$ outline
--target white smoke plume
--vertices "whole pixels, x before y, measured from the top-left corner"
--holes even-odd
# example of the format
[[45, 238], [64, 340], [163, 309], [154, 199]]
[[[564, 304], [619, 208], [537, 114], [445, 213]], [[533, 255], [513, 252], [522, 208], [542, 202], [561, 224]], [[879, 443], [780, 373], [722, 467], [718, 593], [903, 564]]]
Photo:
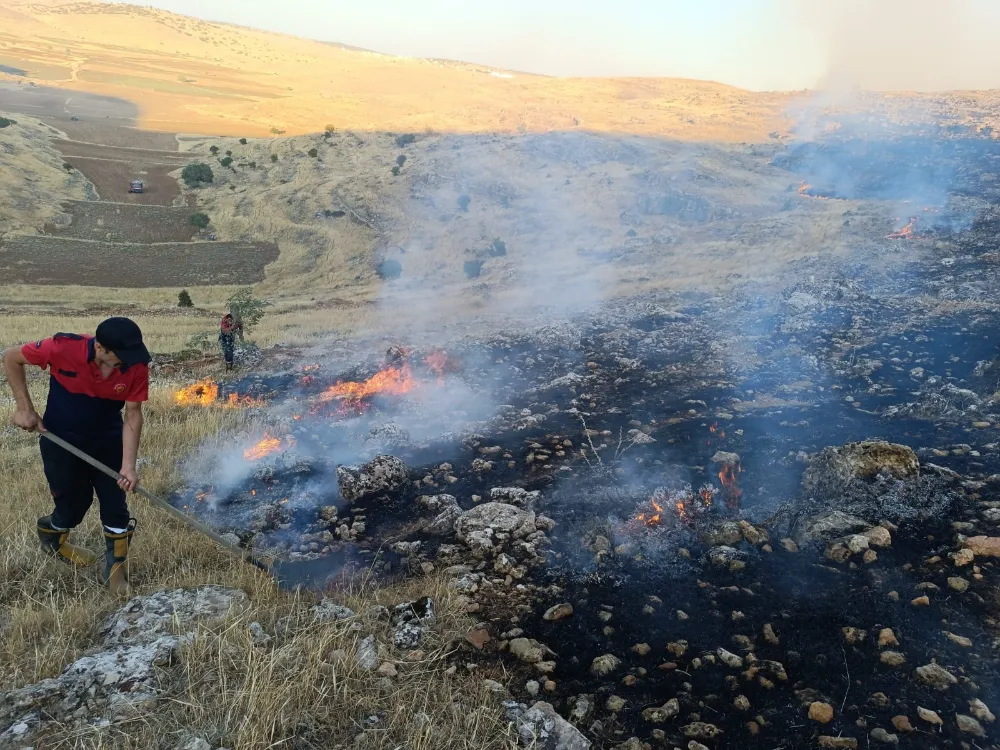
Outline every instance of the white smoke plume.
[[1000, 26], [1000, 4], [987, 0], [842, 0], [836, 2], [803, 2], [799, 0], [786, 0], [789, 15], [815, 34], [827, 49], [827, 70], [817, 87], [827, 90], [850, 89], [931, 91], [1000, 88], [1000, 48], [995, 41], [995, 32]]

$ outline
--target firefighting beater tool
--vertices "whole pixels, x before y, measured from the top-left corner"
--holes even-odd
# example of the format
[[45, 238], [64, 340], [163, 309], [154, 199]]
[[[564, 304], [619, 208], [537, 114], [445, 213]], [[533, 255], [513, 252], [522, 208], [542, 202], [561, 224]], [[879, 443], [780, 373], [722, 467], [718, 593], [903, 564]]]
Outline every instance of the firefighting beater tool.
[[[157, 508], [166, 512], [191, 528], [203, 534], [250, 564], [277, 577], [277, 561], [259, 557], [226, 539], [192, 517], [152, 494], [140, 485], [135, 487], [135, 491]], [[118, 472], [108, 467], [61, 438], [47, 431], [41, 431], [39, 436], [54, 443], [96, 469], [117, 481], [123, 478]]]

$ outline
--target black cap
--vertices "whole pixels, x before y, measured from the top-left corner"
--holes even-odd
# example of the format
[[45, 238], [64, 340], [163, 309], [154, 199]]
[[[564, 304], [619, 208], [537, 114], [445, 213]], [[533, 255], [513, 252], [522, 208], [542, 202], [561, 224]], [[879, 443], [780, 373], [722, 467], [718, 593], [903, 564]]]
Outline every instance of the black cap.
[[123, 364], [127, 366], [138, 364], [148, 364], [151, 358], [149, 353], [143, 342], [140, 328], [134, 321], [125, 317], [113, 317], [105, 320], [98, 325], [95, 338], [104, 348], [114, 353]]

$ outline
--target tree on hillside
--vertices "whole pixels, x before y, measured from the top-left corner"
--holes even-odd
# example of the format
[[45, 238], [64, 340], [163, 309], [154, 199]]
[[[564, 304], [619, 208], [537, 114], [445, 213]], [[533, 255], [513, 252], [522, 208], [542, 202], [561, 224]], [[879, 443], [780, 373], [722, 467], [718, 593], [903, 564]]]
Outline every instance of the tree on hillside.
[[270, 154], [270, 159], [272, 163], [276, 163], [278, 160], [278, 155], [276, 154]]
[[223, 167], [230, 167], [233, 162], [233, 158], [231, 156], [227, 156], [220, 160], [220, 165]]
[[318, 156], [318, 151], [316, 148], [312, 148], [307, 152], [310, 157], [315, 158]]
[[0, 117], [0, 129], [6, 128], [17, 123], [15, 120], [4, 117]]
[[213, 183], [214, 177], [213, 172], [208, 165], [201, 163], [194, 163], [184, 167], [181, 174], [182, 179], [189, 188], [197, 187], [203, 184]]
[[181, 307], [190, 308], [194, 306], [192, 299], [188, 291], [186, 289], [179, 292], [178, 297], [178, 306]]
[[218, 154], [219, 149], [220, 148], [216, 145], [212, 145], [209, 150], [214, 155]]
[[264, 315], [267, 308], [274, 304], [268, 299], [254, 297], [252, 287], [244, 287], [235, 292], [228, 300], [228, 308], [238, 325], [238, 336], [242, 342], [244, 333], [249, 334], [256, 325], [260, 322]]
[[206, 214], [202, 212], [195, 212], [189, 218], [189, 223], [193, 226], [199, 229], [206, 229], [210, 223], [210, 217]]
[[239, 139], [239, 143], [242, 145], [247, 145], [247, 140], [245, 137]]

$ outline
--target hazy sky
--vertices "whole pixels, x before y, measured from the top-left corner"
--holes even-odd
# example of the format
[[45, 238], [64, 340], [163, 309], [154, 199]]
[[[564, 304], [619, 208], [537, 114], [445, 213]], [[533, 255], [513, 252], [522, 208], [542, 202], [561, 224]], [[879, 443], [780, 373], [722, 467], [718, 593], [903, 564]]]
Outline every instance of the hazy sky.
[[137, 0], [141, 3], [188, 15], [268, 29], [328, 41], [335, 41], [397, 55], [448, 58], [550, 75], [671, 76], [716, 80], [752, 89], [797, 89], [816, 86], [831, 74], [852, 83], [919, 88], [1000, 86], [1000, 48], [991, 37], [1000, 27], [1000, 3], [995, 0], [615, 0], [504, 0], [500, 2], [461, 0]]

